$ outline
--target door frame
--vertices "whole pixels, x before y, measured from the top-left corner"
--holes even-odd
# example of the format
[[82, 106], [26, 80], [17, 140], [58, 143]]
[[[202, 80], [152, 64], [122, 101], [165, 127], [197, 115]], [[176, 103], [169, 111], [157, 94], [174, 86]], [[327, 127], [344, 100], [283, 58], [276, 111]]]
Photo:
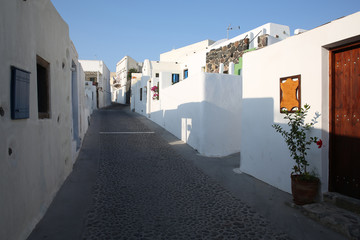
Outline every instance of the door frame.
[[333, 187], [333, 179], [332, 175], [333, 169], [333, 154], [334, 148], [335, 148], [333, 139], [334, 121], [333, 121], [335, 114], [334, 108], [335, 94], [335, 83], [334, 79], [335, 75], [335, 71], [334, 56], [336, 52], [341, 51], [352, 48], [358, 46], [360, 47], [360, 41], [356, 41], [351, 43], [343, 45], [329, 49], [329, 104], [329, 170], [328, 175], [329, 173], [328, 182], [328, 189], [330, 192], [335, 190]]

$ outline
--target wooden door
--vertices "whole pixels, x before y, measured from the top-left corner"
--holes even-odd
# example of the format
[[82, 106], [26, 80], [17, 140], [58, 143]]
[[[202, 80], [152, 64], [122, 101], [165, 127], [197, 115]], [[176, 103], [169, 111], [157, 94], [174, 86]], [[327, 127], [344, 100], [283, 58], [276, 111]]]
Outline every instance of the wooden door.
[[356, 43], [348, 46], [332, 50], [331, 53], [331, 73], [330, 94], [331, 98], [330, 115], [330, 179], [329, 190], [360, 199], [360, 63], [359, 59], [360, 55], [360, 43]]

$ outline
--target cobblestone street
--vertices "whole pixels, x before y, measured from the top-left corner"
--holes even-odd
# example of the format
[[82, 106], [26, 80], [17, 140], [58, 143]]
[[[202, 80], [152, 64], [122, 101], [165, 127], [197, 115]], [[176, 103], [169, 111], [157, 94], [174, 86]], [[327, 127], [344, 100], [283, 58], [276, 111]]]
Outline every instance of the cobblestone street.
[[[287, 239], [286, 235], [272, 231], [269, 227], [267, 221], [248, 206], [237, 199], [171, 149], [167, 143], [155, 134], [142, 132], [151, 132], [135, 120], [129, 123], [119, 122], [120, 129], [109, 123], [105, 124], [100, 134], [100, 167], [93, 198], [94, 202], [87, 216], [85, 231], [83, 235], [83, 239]], [[135, 132], [135, 134], [120, 132], [124, 132]], [[126, 129], [122, 128], [127, 125]]]
[[[145, 118], [128, 110], [126, 106], [114, 105], [106, 109], [96, 111], [93, 115], [90, 128], [84, 142], [83, 147], [73, 171], [60, 191], [44, 217], [28, 239], [153, 239], [293, 239], [294, 235], [284, 231], [294, 231], [280, 226], [282, 222], [291, 225], [288, 221], [275, 216], [271, 219], [265, 217], [231, 191], [203, 171], [194, 163], [194, 159], [201, 156], [179, 154], [161, 133], [160, 127], [151, 129], [144, 124]], [[296, 239], [317, 239], [303, 234]], [[207, 163], [211, 165], [211, 159], [206, 159]], [[229, 175], [235, 174], [231, 171], [227, 170]], [[277, 218], [279, 222], [273, 222]], [[295, 231], [301, 231], [294, 227]], [[237, 187], [241, 185], [234, 183]]]

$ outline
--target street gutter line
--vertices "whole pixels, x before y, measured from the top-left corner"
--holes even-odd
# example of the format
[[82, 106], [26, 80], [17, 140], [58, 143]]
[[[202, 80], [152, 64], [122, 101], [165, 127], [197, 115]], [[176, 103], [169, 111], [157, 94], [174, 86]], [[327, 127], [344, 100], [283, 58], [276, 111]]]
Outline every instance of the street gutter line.
[[156, 132], [99, 132], [99, 134], [153, 134]]

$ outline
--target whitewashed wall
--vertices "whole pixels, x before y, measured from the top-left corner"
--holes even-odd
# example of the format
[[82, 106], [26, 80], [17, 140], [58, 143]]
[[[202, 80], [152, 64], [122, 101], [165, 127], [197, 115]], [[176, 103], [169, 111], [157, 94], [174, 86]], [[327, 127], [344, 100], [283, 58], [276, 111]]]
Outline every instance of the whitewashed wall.
[[291, 169], [294, 163], [282, 138], [271, 126], [273, 123], [286, 124], [280, 111], [280, 95], [279, 78], [301, 74], [301, 102], [311, 104], [309, 119], [314, 115], [315, 111], [319, 111], [321, 115], [314, 134], [322, 138], [324, 144], [321, 151], [314, 146], [309, 153], [308, 159], [311, 163], [311, 167], [316, 169], [321, 179], [323, 192], [328, 190], [328, 172], [329, 108], [329, 53], [328, 48], [342, 45], [342, 44], [360, 39], [360, 28], [356, 27], [360, 20], [360, 12], [337, 20], [299, 35], [293, 36], [278, 43], [256, 51], [245, 53], [243, 60], [243, 94], [241, 118], [241, 148], [240, 170], [285, 191], [290, 192], [290, 177]]
[[92, 106], [87, 104], [87, 97], [85, 91], [85, 74], [81, 66], [81, 64], [78, 64], [79, 78], [79, 94], [80, 102], [79, 100], [80, 114], [80, 120], [79, 118], [80, 124], [80, 138], [83, 139], [88, 129], [89, 123], [89, 119], [92, 112]]
[[106, 107], [111, 105], [111, 99], [110, 80], [110, 71], [106, 65], [102, 60], [101, 63], [101, 70], [103, 79], [102, 80], [102, 89], [101, 94], [98, 95], [101, 97], [102, 97], [102, 105], [99, 106], [102, 107]]
[[180, 79], [184, 78], [183, 77], [182, 68], [181, 69], [181, 64], [176, 62], [171, 62], [155, 61], [151, 61], [151, 75], [148, 75], [152, 78], [156, 78], [156, 73], [160, 74], [160, 72], [168, 72], [180, 74]]
[[[0, 116], [0, 235], [0, 239], [22, 240], [26, 238], [43, 215], [63, 182], [72, 169], [71, 140], [72, 117], [71, 108], [71, 63], [70, 52], [71, 44], [68, 27], [49, 0], [25, 1], [7, 1], [1, 0], [0, 15], [0, 30], [1, 34], [0, 41], [1, 62], [0, 67], [0, 105], [4, 110], [4, 116]], [[10, 66], [15, 66], [30, 72], [30, 115], [28, 119], [12, 120], [10, 116]], [[37, 90], [37, 79], [36, 54], [50, 63], [50, 119], [38, 119]]]
[[[136, 74], [137, 78], [132, 81], [132, 85], [131, 92], [132, 96], [131, 97], [131, 109], [134, 109], [134, 111], [143, 115], [146, 116], [147, 100], [148, 98], [147, 93], [148, 95], [147, 85], [148, 87], [148, 82], [150, 78], [149, 76], [141, 76], [141, 74]], [[142, 97], [140, 100], [140, 88], [142, 92]]]
[[[72, 76], [71, 83], [74, 79], [76, 81], [76, 85], [71, 84], [72, 92], [71, 100], [72, 104], [71, 105], [73, 113], [72, 118], [73, 124], [71, 130], [73, 136], [72, 141], [72, 162], [74, 163], [77, 158], [82, 142], [84, 136], [88, 126], [87, 122], [82, 121], [85, 116], [85, 110], [86, 106], [84, 101], [85, 99], [85, 75], [81, 65], [78, 60], [78, 54], [75, 47], [71, 41], [70, 56], [71, 60], [69, 64], [69, 69], [70, 67], [72, 72]], [[72, 94], [74, 90], [74, 95]]]
[[131, 90], [130, 107], [131, 110], [134, 111], [135, 111], [135, 102], [137, 95], [137, 91], [138, 81], [141, 81], [142, 74], [140, 73], [132, 73]]
[[96, 86], [93, 86], [91, 81], [85, 81], [85, 99], [86, 109], [88, 109], [89, 114], [86, 115], [91, 115], [96, 108], [97, 108], [96, 103]]
[[160, 73], [160, 100], [151, 100], [150, 119], [152, 120], [197, 150], [202, 154], [208, 156], [225, 156], [239, 151], [240, 145], [240, 134], [238, 124], [240, 121], [240, 112], [239, 103], [241, 99], [241, 76], [219, 74], [199, 73], [188, 78], [176, 84], [169, 86], [168, 82], [171, 81], [171, 73]]
[[185, 59], [181, 65], [181, 69], [182, 79], [183, 77], [183, 71], [186, 69], [188, 69], [188, 74], [189, 78], [190, 76], [198, 74], [205, 71], [206, 63], [206, 54], [207, 50], [203, 50], [205, 51], [200, 51], [195, 54], [192, 55]]
[[182, 62], [186, 61], [187, 58], [191, 56], [207, 49], [210, 45], [214, 43], [214, 41], [210, 40], [206, 40], [199, 42], [180, 48], [176, 49], [160, 54], [160, 61], [167, 62]]
[[122, 104], [125, 104], [126, 102], [126, 86], [120, 88], [115, 91], [114, 90], [115, 98], [115, 102]]

